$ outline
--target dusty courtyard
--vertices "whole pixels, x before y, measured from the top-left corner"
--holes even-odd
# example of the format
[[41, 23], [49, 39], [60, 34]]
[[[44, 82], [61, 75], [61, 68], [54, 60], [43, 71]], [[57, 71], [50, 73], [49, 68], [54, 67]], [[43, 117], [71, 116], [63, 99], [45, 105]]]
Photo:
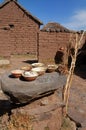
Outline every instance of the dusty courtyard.
[[[82, 66], [75, 71], [75, 74], [74, 74], [71, 88], [69, 101], [68, 114], [71, 119], [75, 121], [78, 127], [78, 130], [86, 130], [86, 65], [84, 66], [82, 68]], [[28, 65], [28, 63], [36, 62], [37, 60], [37, 58], [33, 56], [28, 56], [30, 57], [26, 56], [12, 56], [10, 59], [10, 65], [8, 66], [2, 66], [0, 69], [0, 76], [4, 73], [8, 71], [11, 71], [12, 69], [16, 69], [26, 65]], [[4, 96], [2, 91], [1, 90], [0, 88], [0, 103], [3, 103], [1, 102], [7, 100], [5, 96]]]

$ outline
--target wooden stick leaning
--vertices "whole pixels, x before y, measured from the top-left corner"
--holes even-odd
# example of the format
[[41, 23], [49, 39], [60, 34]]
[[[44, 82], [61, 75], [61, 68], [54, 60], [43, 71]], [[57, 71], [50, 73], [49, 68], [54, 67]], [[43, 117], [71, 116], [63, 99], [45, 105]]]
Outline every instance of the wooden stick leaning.
[[65, 113], [67, 116], [68, 108], [68, 104], [70, 89], [71, 85], [74, 71], [76, 60], [79, 46], [81, 45], [81, 42], [83, 38], [85, 32], [84, 30], [79, 41], [78, 40], [78, 34], [76, 34], [76, 40], [75, 47], [75, 51], [74, 55], [71, 55], [72, 60], [71, 65], [67, 79], [66, 83], [63, 94], [63, 99], [66, 106], [66, 111], [65, 112], [67, 113]]

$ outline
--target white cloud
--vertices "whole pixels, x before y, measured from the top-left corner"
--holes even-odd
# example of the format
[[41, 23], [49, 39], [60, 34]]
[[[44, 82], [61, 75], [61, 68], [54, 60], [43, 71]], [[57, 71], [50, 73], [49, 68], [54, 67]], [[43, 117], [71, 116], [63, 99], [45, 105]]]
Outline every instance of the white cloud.
[[69, 18], [69, 22], [65, 24], [64, 24], [67, 28], [75, 30], [86, 30], [86, 10], [78, 10], [80, 11], [76, 11], [73, 16]]

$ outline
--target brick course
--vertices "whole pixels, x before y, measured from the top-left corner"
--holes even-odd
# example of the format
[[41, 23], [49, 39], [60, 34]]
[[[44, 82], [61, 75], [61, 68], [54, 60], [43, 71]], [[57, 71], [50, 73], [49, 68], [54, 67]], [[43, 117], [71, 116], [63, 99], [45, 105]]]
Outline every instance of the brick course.
[[40, 60], [50, 59], [54, 60], [57, 50], [58, 52], [60, 48], [63, 47], [65, 52], [66, 48], [66, 47], [69, 41], [68, 41], [70, 34], [69, 33], [65, 33], [59, 32], [60, 33], [54, 32], [40, 32], [39, 37], [39, 60], [42, 61]]
[[30, 17], [25, 14], [13, 1], [11, 2], [3, 7], [3, 8], [0, 9], [0, 55], [4, 55], [7, 56], [5, 55], [18, 54], [25, 54], [29, 53], [37, 55], [37, 35], [39, 32], [39, 24]]
[[[47, 32], [41, 31], [39, 30], [40, 24], [36, 21], [30, 16], [26, 16], [28, 15], [13, 1], [10, 1], [9, 3], [0, 8], [0, 56], [9, 56], [15, 54], [32, 54], [36, 55], [39, 59], [39, 61], [49, 60], [54, 61], [58, 51], [61, 49], [59, 48], [63, 48], [63, 50], [62, 50], [64, 55], [63, 60], [65, 62], [67, 62], [68, 58], [67, 51], [67, 47], [68, 47], [71, 34], [70, 32]], [[85, 37], [82, 42], [83, 43], [85, 43], [86, 39]], [[74, 43], [72, 46], [74, 47]]]
[[[51, 61], [56, 62], [55, 59], [56, 61], [55, 57], [56, 59], [57, 52], [59, 52], [62, 47], [64, 49], [60, 52], [63, 52], [63, 61], [66, 65], [68, 62], [68, 57], [67, 48], [69, 45], [71, 35], [71, 33], [61, 32], [46, 32], [40, 31], [39, 38], [39, 61]], [[82, 41], [82, 46], [85, 42], [85, 38], [86, 40], [85, 36]], [[72, 43], [71, 48], [74, 48], [75, 44], [75, 42], [73, 42], [73, 45]], [[75, 38], [75, 34], [72, 34], [73, 36], [71, 37]]]

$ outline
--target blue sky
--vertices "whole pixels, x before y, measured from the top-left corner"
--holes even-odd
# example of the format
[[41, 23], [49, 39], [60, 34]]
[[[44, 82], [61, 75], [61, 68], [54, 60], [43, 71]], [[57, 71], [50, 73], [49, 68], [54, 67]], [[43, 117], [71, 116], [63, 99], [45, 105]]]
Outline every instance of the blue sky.
[[[18, 1], [26, 10], [30, 12], [35, 16], [38, 18], [45, 24], [49, 22], [57, 22], [70, 29], [77, 30], [86, 30], [86, 0], [18, 0]], [[0, 0], [0, 2], [4, 1], [5, 0]]]

